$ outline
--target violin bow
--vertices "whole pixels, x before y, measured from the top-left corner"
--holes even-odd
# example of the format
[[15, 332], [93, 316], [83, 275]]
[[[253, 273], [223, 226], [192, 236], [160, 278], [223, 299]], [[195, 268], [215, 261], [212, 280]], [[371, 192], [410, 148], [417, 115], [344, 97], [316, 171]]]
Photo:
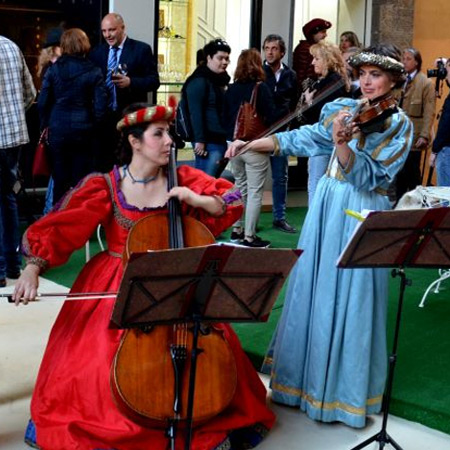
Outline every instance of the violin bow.
[[[118, 293], [116, 292], [99, 292], [77, 293], [64, 293], [42, 293], [37, 295], [34, 300], [30, 301], [31, 302], [40, 300], [48, 297], [51, 298], [61, 297], [64, 301], [83, 300], [92, 300], [101, 299], [116, 298]], [[15, 303], [12, 299], [12, 293], [7, 294], [0, 294], [0, 298], [7, 298], [9, 303]]]
[[[295, 118], [300, 116], [308, 110], [316, 105], [324, 99], [344, 86], [345, 86], [345, 79], [340, 79], [319, 93], [310, 104], [306, 105], [302, 104], [298, 105], [294, 111], [289, 113], [280, 119], [255, 138], [249, 141], [234, 155], [237, 156], [247, 151], [248, 151], [248, 145], [255, 140], [267, 137], [269, 136], [290, 122]], [[225, 158], [218, 163], [224, 166], [229, 162], [228, 158]]]

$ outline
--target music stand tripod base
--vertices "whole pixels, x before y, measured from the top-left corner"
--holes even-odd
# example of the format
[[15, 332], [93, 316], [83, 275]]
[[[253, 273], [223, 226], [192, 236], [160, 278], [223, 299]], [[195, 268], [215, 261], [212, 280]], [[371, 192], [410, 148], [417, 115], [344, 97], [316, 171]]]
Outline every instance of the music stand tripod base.
[[382, 430], [351, 450], [359, 450], [374, 442], [379, 442], [379, 449], [383, 449], [387, 445], [391, 445], [398, 450], [402, 450], [399, 444], [392, 439], [386, 431], [396, 362], [398, 341], [405, 288], [412, 283], [407, 279], [403, 268], [408, 267], [441, 268], [450, 266], [450, 208], [428, 209], [389, 211], [376, 211], [369, 214], [365, 220], [355, 231], [351, 239], [340, 256], [338, 263], [338, 268], [374, 268], [389, 267], [394, 268], [391, 276], [401, 278], [398, 304], [392, 351], [389, 358], [389, 368], [382, 408], [383, 414]]

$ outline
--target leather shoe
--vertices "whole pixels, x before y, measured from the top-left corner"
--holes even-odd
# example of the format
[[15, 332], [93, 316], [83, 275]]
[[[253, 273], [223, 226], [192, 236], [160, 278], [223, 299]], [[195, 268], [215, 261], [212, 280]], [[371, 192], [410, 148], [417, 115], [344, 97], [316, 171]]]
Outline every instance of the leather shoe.
[[6, 279], [2, 278], [1, 280], [0, 278], [0, 288], [6, 287]]
[[273, 227], [278, 230], [288, 233], [296, 233], [297, 231], [294, 227], [287, 223], [287, 221], [283, 219], [284, 220], [277, 220], [273, 222]]

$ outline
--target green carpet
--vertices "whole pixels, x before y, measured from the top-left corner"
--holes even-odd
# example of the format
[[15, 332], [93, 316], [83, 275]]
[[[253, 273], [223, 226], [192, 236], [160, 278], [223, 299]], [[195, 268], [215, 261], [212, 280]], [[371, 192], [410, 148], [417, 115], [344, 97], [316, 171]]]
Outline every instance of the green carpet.
[[[437, 269], [412, 269], [405, 272], [412, 281], [412, 286], [406, 288], [404, 306], [399, 341], [398, 356], [391, 407], [391, 412], [395, 415], [414, 421], [450, 434], [450, 387], [448, 381], [450, 377], [450, 298], [449, 291], [450, 281], [444, 282], [439, 294], [429, 294], [425, 308], [417, 308], [426, 287], [437, 277]], [[284, 288], [267, 323], [233, 325], [240, 338], [242, 345], [257, 369], [259, 368], [280, 315], [284, 299]], [[262, 213], [260, 221], [258, 236], [271, 241], [273, 247], [284, 248], [296, 248], [299, 234], [288, 234], [273, 230], [271, 213]], [[84, 250], [80, 250], [73, 255], [65, 266], [49, 270], [45, 277], [67, 286], [71, 286], [85, 260]], [[392, 348], [392, 334], [395, 323], [398, 301], [399, 278], [392, 278], [390, 284], [390, 291], [388, 325], [388, 350]], [[299, 227], [303, 222], [307, 208], [290, 208], [288, 212], [288, 221]], [[94, 238], [91, 242], [91, 254], [95, 254], [100, 249]], [[219, 240], [227, 240], [230, 232], [226, 232]]]

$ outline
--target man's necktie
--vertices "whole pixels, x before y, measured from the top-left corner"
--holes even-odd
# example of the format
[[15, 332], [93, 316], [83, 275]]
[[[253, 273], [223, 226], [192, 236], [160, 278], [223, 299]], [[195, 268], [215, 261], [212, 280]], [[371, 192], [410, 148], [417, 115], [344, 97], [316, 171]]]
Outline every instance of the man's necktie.
[[113, 111], [117, 110], [117, 104], [116, 87], [112, 80], [112, 76], [117, 70], [118, 60], [117, 62], [117, 57], [118, 47], [111, 47], [109, 52], [107, 68], [106, 84], [108, 89], [110, 93], [110, 101], [109, 106]]
[[406, 91], [408, 90], [412, 81], [412, 78], [410, 74], [408, 74], [406, 78], [406, 80], [403, 86], [403, 87], [399, 104], [400, 107], [403, 107], [403, 104]]

